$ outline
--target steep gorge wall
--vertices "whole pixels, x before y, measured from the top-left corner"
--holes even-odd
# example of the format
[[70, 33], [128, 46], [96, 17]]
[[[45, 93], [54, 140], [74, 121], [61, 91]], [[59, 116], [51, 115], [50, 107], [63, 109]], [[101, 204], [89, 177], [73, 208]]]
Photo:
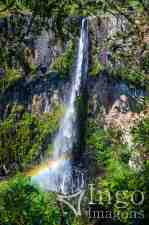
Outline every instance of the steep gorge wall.
[[[69, 92], [71, 76], [70, 76], [73, 65], [72, 61], [69, 61], [73, 53], [75, 55], [75, 51], [73, 51], [65, 58], [69, 40], [74, 41], [76, 50], [77, 45], [78, 35], [74, 37], [73, 32], [77, 34], [77, 28], [63, 39], [59, 37], [51, 30], [40, 32], [38, 33], [34, 24], [33, 28], [21, 43], [19, 38], [16, 40], [17, 35], [10, 28], [7, 21], [3, 28], [5, 33], [5, 26], [7, 23], [7, 32], [6, 37], [10, 36], [7, 42], [6, 50], [22, 49], [22, 52], [18, 52], [18, 55], [14, 55], [8, 51], [10, 55], [9, 59], [17, 70], [22, 71], [22, 78], [1, 93], [0, 104], [0, 115], [3, 122], [11, 115], [12, 109], [18, 106], [23, 106], [23, 110], [33, 117], [34, 115], [45, 124], [45, 114], [54, 113], [48, 122], [49, 126], [53, 126], [53, 116], [57, 116], [55, 109], [60, 111], [64, 104], [67, 96]], [[133, 42], [130, 41], [126, 43], [122, 38], [117, 36], [117, 33], [125, 32], [130, 29], [129, 25], [125, 19], [121, 17], [107, 16], [99, 18], [89, 18], [90, 55], [89, 57], [90, 65], [88, 76], [86, 83], [85, 95], [86, 109], [87, 114], [85, 118], [87, 121], [92, 120], [100, 127], [107, 128], [117, 124], [123, 127], [123, 118], [127, 118], [124, 126], [127, 130], [128, 123], [135, 118], [133, 113], [137, 113], [138, 109], [144, 101], [145, 91], [140, 88], [136, 88], [134, 84], [130, 84], [112, 75], [112, 73], [120, 67], [125, 67], [128, 61], [128, 57], [124, 62], [121, 57], [116, 57], [113, 49], [121, 47], [121, 52], [124, 47], [127, 50], [131, 49]], [[35, 157], [31, 154], [29, 162], [39, 159], [43, 152], [47, 151], [48, 147], [52, 139], [48, 137], [48, 130], [46, 130], [47, 133], [39, 145], [41, 148], [35, 147], [34, 152], [36, 152]], [[5, 166], [5, 159], [1, 166], [2, 170], [1, 174], [7, 175], [7, 168], [11, 160]], [[79, 18], [72, 18], [71, 21], [78, 26]], [[66, 70], [69, 74], [62, 73], [64, 69], [63, 65], [70, 67]], [[56, 61], [56, 67], [59, 71], [53, 70], [52, 66]], [[21, 62], [18, 60], [21, 55], [23, 51], [23, 58]], [[54, 124], [55, 127], [50, 134], [55, 133], [57, 128]], [[17, 168], [18, 160], [12, 168]], [[17, 42], [22, 46], [13, 46]], [[18, 114], [18, 122], [20, 119], [20, 111]], [[112, 46], [115, 41], [118, 46]], [[32, 148], [34, 143], [31, 143], [30, 148]], [[4, 42], [7, 40], [1, 36]], [[70, 23], [68, 19], [66, 26]], [[20, 29], [20, 37], [22, 30]], [[86, 125], [82, 123], [84, 127]], [[4, 75], [3, 73], [2, 80]]]

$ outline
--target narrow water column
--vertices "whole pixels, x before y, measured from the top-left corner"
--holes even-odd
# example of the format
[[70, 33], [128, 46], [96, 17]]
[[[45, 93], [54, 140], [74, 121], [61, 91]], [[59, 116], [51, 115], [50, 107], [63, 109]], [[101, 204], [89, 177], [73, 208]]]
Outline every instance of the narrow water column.
[[66, 109], [64, 117], [61, 121], [60, 123], [60, 127], [57, 135], [55, 138], [53, 146], [54, 146], [54, 158], [55, 160], [59, 158], [64, 154], [66, 155], [66, 153], [71, 153], [73, 146], [73, 145], [76, 141], [77, 135], [77, 125], [76, 127], [77, 121], [77, 114], [75, 104], [75, 102], [78, 95], [79, 97], [81, 84], [82, 79], [82, 75], [86, 76], [87, 71], [88, 67], [88, 34], [87, 19], [82, 19], [81, 32], [79, 41], [77, 58], [76, 63], [76, 68], [74, 73], [74, 77], [72, 81], [72, 84], [70, 96], [68, 103], [66, 105]]

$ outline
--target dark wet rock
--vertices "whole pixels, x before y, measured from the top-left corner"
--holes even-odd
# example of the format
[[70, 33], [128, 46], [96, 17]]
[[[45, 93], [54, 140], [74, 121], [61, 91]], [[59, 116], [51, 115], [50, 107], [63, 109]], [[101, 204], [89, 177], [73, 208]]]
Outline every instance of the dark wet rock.
[[[51, 111], [53, 106], [56, 105], [64, 103], [67, 99], [67, 92], [69, 91], [70, 87], [70, 82], [69, 80], [61, 79], [58, 74], [57, 74], [52, 73], [47, 75], [38, 77], [35, 79], [28, 81], [30, 80], [24, 80], [24, 79], [20, 81], [13, 87], [12, 87], [5, 92], [4, 95], [1, 95], [0, 104], [1, 102], [0, 113], [0, 118], [6, 118], [14, 104], [23, 105], [27, 111], [32, 112], [36, 112], [39, 116], [43, 113], [48, 110]], [[9, 105], [9, 109], [8, 111], [8, 107]]]
[[40, 65], [39, 68], [40, 70], [43, 74], [47, 72], [47, 66], [45, 65]]
[[0, 79], [4, 77], [5, 75], [5, 70], [2, 68], [0, 68]]

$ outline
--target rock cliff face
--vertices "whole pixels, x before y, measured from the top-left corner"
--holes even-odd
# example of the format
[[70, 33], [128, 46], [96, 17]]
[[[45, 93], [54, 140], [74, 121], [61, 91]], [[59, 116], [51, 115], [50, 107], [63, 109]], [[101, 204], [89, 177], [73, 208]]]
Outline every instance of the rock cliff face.
[[102, 127], [106, 130], [109, 129], [116, 130], [120, 132], [121, 143], [128, 145], [129, 148], [132, 153], [132, 157], [130, 163], [130, 167], [138, 168], [141, 163], [141, 158], [140, 160], [139, 152], [136, 153], [134, 140], [133, 142], [132, 130], [140, 121], [147, 117], [148, 113], [146, 108], [145, 112], [143, 106], [144, 102], [144, 98], [148, 95], [141, 89], [137, 88], [134, 86], [130, 86], [123, 82], [119, 82], [109, 77], [109, 74], [104, 73], [98, 78], [91, 78], [88, 83], [88, 90], [89, 94], [88, 105], [88, 119], [89, 121], [93, 119], [96, 123], [98, 128]]
[[[19, 102], [23, 101], [27, 106], [28, 110], [38, 111], [38, 104], [39, 106], [39, 111], [47, 110], [46, 105], [48, 102], [59, 101], [59, 102], [64, 100], [64, 91], [68, 89], [70, 79], [66, 77], [66, 78], [63, 82], [63, 79], [59, 79], [58, 75], [50, 75], [54, 73], [52, 73], [47, 76], [42, 77], [42, 75], [48, 72], [48, 70], [52, 71], [51, 65], [53, 64], [56, 58], [63, 54], [67, 45], [68, 37], [63, 43], [61, 38], [56, 36], [56, 33], [52, 30], [53, 24], [53, 18], [47, 20], [48, 29], [40, 31], [42, 28], [42, 21], [34, 21], [32, 28], [29, 26], [31, 22], [31, 16], [21, 15], [19, 17], [13, 16], [9, 18], [5, 19], [1, 19], [0, 28], [2, 31], [1, 36], [2, 44], [6, 44], [6, 49], [7, 50], [13, 65], [20, 70], [24, 69], [18, 65], [19, 61], [18, 56], [9, 52], [11, 44], [11, 49], [15, 49], [15, 44], [18, 43], [22, 46], [19, 46], [23, 51], [19, 57], [23, 56], [26, 63], [33, 65], [37, 68], [36, 73], [36, 78], [32, 77], [27, 74], [25, 78], [23, 76], [23, 80], [18, 82], [15, 87], [10, 90], [13, 92], [9, 98], [10, 91], [6, 91], [5, 98], [7, 98], [9, 102]], [[114, 39], [114, 35], [118, 32], [123, 31], [124, 33], [128, 27], [126, 20], [122, 17], [107, 16], [107, 17], [96, 18], [92, 17], [89, 19], [90, 41], [90, 45], [91, 49], [90, 53], [90, 64], [95, 63], [91, 62], [96, 58], [101, 63], [103, 67], [108, 70], [108, 66], [111, 65], [111, 55], [108, 44], [110, 40]], [[106, 109], [112, 107], [110, 102], [105, 102], [106, 96], [104, 99], [103, 95], [107, 96], [107, 86], [105, 79], [108, 78], [103, 76], [96, 79], [100, 81], [96, 83], [102, 83], [105, 87], [103, 91], [104, 93], [101, 91], [100, 95], [102, 95], [103, 103], [107, 104]], [[77, 24], [78, 22], [78, 18], [72, 18], [65, 23], [72, 21]], [[20, 21], [23, 25], [23, 29], [19, 29]], [[19, 32], [19, 37], [16, 41], [16, 33], [14, 32]], [[39, 29], [36, 29], [36, 24], [40, 23], [39, 24]], [[115, 66], [119, 66], [119, 62], [117, 61]], [[97, 53], [94, 52], [96, 47], [98, 49]], [[1, 107], [2, 111], [5, 111], [4, 107]], [[89, 82], [93, 82], [89, 77]], [[105, 45], [107, 45], [107, 49], [105, 49]], [[4, 34], [7, 35], [4, 39]], [[7, 36], [7, 43], [6, 43], [6, 38]], [[124, 89], [126, 87], [121, 87]], [[37, 107], [33, 106], [37, 105]]]
[[[0, 19], [0, 48], [3, 49], [3, 55], [0, 51], [2, 61], [0, 68], [0, 78], [2, 82], [6, 75], [5, 67], [5, 63], [18, 70], [21, 75], [20, 80], [13, 84], [8, 88], [4, 88], [1, 93], [0, 110], [0, 118], [6, 118], [14, 104], [23, 104], [27, 111], [35, 113], [39, 115], [48, 111], [50, 112], [53, 105], [61, 104], [65, 102], [66, 92], [68, 92], [70, 87], [70, 76], [62, 77], [62, 73], [52, 68], [55, 62], [60, 57], [60, 61], [68, 47], [68, 43], [73, 32], [65, 31], [66, 35], [62, 36], [55, 29], [54, 18], [47, 19], [37, 18], [34, 20], [31, 15], [21, 14], [16, 14]], [[79, 31], [79, 18], [70, 18], [65, 20], [65, 26], [68, 27], [68, 24], [77, 24]], [[56, 69], [69, 62], [56, 62]], [[76, 34], [75, 38], [77, 42], [78, 37]], [[67, 64], [63, 67], [69, 67]], [[2, 88], [5, 87], [2, 83]]]
[[58, 75], [51, 75], [51, 74], [44, 77], [40, 77], [35, 80], [34, 80], [27, 82], [24, 80], [19, 81], [16, 86], [11, 88], [5, 92], [5, 94], [1, 96], [1, 118], [5, 118], [8, 116], [7, 113], [9, 114], [9, 109], [10, 111], [14, 103], [20, 105], [18, 104], [24, 105], [24, 106], [28, 112], [31, 112], [40, 115], [45, 112], [51, 112], [52, 108], [57, 105], [62, 104], [65, 102], [66, 94], [68, 91], [70, 87], [70, 82], [65, 80], [60, 80]]
[[[118, 53], [124, 49], [126, 53], [133, 45], [132, 40], [126, 43], [122, 36], [118, 37], [117, 34], [131, 29], [126, 20], [122, 17], [107, 16], [99, 18], [89, 18], [90, 53], [90, 68], [86, 82], [88, 97], [86, 95], [87, 111], [87, 120], [93, 119], [97, 123], [105, 129], [112, 128], [122, 130], [122, 141], [132, 147], [131, 130], [136, 121], [140, 120], [142, 114], [140, 114], [146, 93], [142, 88], [138, 88], [112, 76], [114, 70], [118, 69], [121, 66], [125, 67], [128, 59], [122, 61]], [[34, 24], [32, 30], [20, 30], [18, 39], [16, 41], [16, 31], [11, 28], [19, 26], [19, 22], [14, 18], [0, 20], [0, 28], [5, 34], [8, 39], [6, 43], [6, 39], [1, 33], [2, 45], [6, 44], [6, 53], [10, 56], [9, 60], [22, 74], [21, 79], [7, 89], [1, 94], [0, 103], [0, 116], [1, 120], [5, 120], [9, 115], [14, 105], [20, 105], [24, 107], [25, 111], [40, 118], [45, 113], [50, 113], [56, 107], [64, 104], [70, 88], [71, 76], [67, 76], [61, 77], [61, 74], [53, 71], [52, 65], [54, 64], [58, 57], [64, 56], [68, 46], [68, 43], [72, 37], [69, 34], [65, 40], [63, 40], [55, 35], [57, 34], [50, 28], [41, 32], [37, 31]], [[20, 21], [24, 24], [30, 24], [31, 18], [24, 16], [20, 17]], [[74, 24], [78, 24], [78, 18], [71, 18]], [[59, 67], [61, 68], [67, 62], [62, 60]], [[9, 49], [15, 49], [17, 54], [9, 52]], [[76, 49], [77, 38], [77, 34], [74, 41]], [[3, 67], [0, 72], [5, 76], [3, 72]], [[53, 23], [49, 19], [48, 24]], [[13, 46], [18, 42], [19, 46]], [[73, 62], [70, 66], [73, 68]], [[115, 52], [117, 57], [115, 58]], [[41, 28], [41, 23], [39, 27]]]
[[[91, 68], [94, 67], [94, 71], [93, 76], [89, 76], [88, 82], [89, 102], [89, 116], [93, 117], [102, 126], [106, 128], [104, 129], [110, 128], [119, 129], [123, 132], [122, 138], [122, 142], [132, 145], [131, 130], [135, 123], [137, 121], [141, 118], [140, 111], [143, 110], [144, 98], [147, 94], [144, 89], [136, 86], [129, 81], [122, 78], [128, 75], [124, 68], [130, 64], [133, 56], [131, 60], [126, 55], [133, 50], [135, 35], [130, 40], [123, 36], [124, 32], [127, 36], [131, 31], [131, 26], [126, 19], [122, 16], [116, 15], [118, 16], [107, 16], [98, 18], [94, 17], [90, 19], [91, 52]], [[138, 49], [136, 47], [134, 55], [136, 62], [139, 58]], [[124, 69], [122, 77], [117, 78], [120, 73], [119, 68], [121, 71], [122, 67]], [[96, 73], [100, 73], [100, 76], [96, 76]], [[116, 71], [117, 77], [113, 76]], [[126, 57], [120, 57], [124, 54]], [[92, 75], [92, 68], [90, 72]], [[132, 63], [132, 68], [134, 65]]]

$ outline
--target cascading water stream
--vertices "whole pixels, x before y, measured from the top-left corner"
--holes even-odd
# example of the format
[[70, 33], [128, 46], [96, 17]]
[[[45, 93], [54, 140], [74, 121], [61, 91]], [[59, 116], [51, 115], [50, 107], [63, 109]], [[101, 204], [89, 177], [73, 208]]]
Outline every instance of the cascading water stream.
[[86, 20], [84, 18], [82, 21], [81, 35], [80, 36], [79, 42], [77, 59], [76, 66], [75, 77], [72, 83], [72, 85], [70, 97], [66, 107], [66, 112], [60, 124], [60, 128], [58, 133], [54, 141], [54, 158], [57, 159], [64, 153], [71, 151], [74, 143], [76, 140], [76, 135], [77, 131], [76, 124], [77, 120], [76, 109], [75, 104], [76, 98], [79, 94], [80, 90], [81, 82], [82, 75], [84, 71], [83, 64], [84, 63], [88, 64], [88, 62], [84, 61], [84, 53], [86, 53], [86, 48], [88, 35], [87, 32], [87, 27], [85, 27]]
[[[78, 128], [77, 123], [77, 113], [76, 106], [75, 102], [78, 95], [79, 97], [82, 80], [82, 75], [86, 76], [87, 71], [88, 67], [88, 32], [87, 21], [86, 19], [82, 19], [81, 31], [79, 41], [78, 47], [78, 51], [76, 63], [76, 67], [74, 75], [74, 79], [72, 81], [71, 92], [67, 102], [64, 116], [61, 121], [59, 130], [54, 140], [53, 145], [54, 150], [53, 155], [53, 161], [50, 162], [47, 168], [42, 171], [36, 176], [32, 176], [32, 181], [38, 184], [46, 190], [50, 190], [59, 192], [66, 193], [70, 192], [70, 187], [75, 186], [73, 179], [71, 160], [71, 155], [74, 146], [77, 141]], [[82, 181], [81, 185], [83, 185], [83, 181]], [[81, 176], [81, 180], [84, 180], [82, 178]]]

